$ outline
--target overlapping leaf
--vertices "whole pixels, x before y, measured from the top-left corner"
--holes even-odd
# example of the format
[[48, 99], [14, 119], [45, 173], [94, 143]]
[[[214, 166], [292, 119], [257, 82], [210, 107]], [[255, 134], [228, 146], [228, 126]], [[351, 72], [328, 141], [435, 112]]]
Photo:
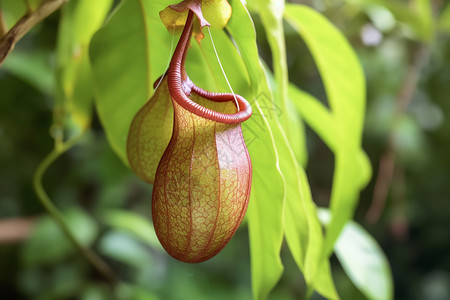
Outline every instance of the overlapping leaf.
[[[393, 299], [393, 287], [392, 276], [388, 261], [382, 250], [374, 238], [358, 224], [350, 220], [345, 226], [334, 247], [336, 255], [345, 271], [352, 281], [369, 300], [388, 300]], [[327, 209], [319, 209], [319, 217], [322, 223], [328, 224], [331, 216]]]
[[[93, 38], [90, 51], [94, 77], [96, 104], [98, 112], [110, 144], [121, 159], [127, 164], [126, 151], [126, 140], [130, 124], [135, 114], [148, 99], [153, 90], [152, 84], [164, 71], [170, 56], [171, 36], [159, 19], [158, 12], [177, 1], [147, 1], [125, 0], [119, 4], [107, 23]], [[167, 56], [167, 61], [161, 59]]]
[[233, 14], [227, 28], [235, 40], [250, 78], [250, 92], [245, 95], [252, 105], [254, 110], [253, 116], [247, 123], [248, 127], [244, 129], [244, 135], [247, 140], [248, 149], [252, 159], [254, 174], [248, 213], [248, 220], [251, 256], [252, 286], [254, 299], [265, 299], [281, 277], [283, 267], [279, 256], [283, 235], [282, 215], [283, 211], [286, 183], [281, 173], [275, 138], [273, 131], [276, 127], [276, 119], [269, 114], [272, 106], [272, 96], [263, 70], [259, 61], [254, 28], [248, 12], [240, 1], [235, 0], [231, 3], [233, 8]]
[[450, 3], [449, 3], [442, 12], [439, 18], [439, 24], [438, 24], [440, 29], [446, 32], [450, 32]]
[[[57, 105], [59, 105], [58, 112], [61, 108], [66, 112], [69, 117], [69, 121], [77, 126], [79, 130], [84, 131], [89, 127], [92, 116], [93, 96], [93, 91], [88, 52], [88, 46], [93, 35], [101, 26], [112, 4], [112, 0], [103, 0], [92, 2], [88, 0], [69, 2], [63, 9], [58, 37], [57, 50], [57, 68], [56, 72], [57, 84]], [[90, 22], [85, 22], [87, 18]]]
[[[336, 160], [331, 202], [332, 219], [327, 228], [325, 250], [326, 256], [332, 251], [333, 245], [346, 222], [351, 218], [358, 196], [359, 190], [366, 184], [370, 177], [370, 165], [367, 158], [360, 145], [361, 140], [364, 110], [365, 84], [360, 66], [354, 54], [343, 37], [322, 17], [317, 13], [308, 8], [299, 6], [289, 6], [286, 15], [287, 19], [303, 38], [308, 46], [317, 64], [325, 85], [331, 111], [313, 97], [292, 86], [290, 88], [290, 95], [307, 123], [316, 131], [335, 154]], [[345, 57], [346, 65], [344, 69], [341, 60]], [[348, 178], [353, 178], [357, 182], [350, 180]], [[334, 47], [328, 47], [331, 43]]]
[[[272, 52], [273, 65], [277, 92], [275, 100], [283, 110], [276, 127], [275, 134], [278, 150], [280, 154], [280, 163], [281, 169], [286, 179], [286, 202], [283, 217], [286, 240], [297, 265], [304, 274], [307, 283], [311, 289], [315, 289], [330, 299], [338, 299], [332, 280], [328, 261], [322, 258], [320, 254], [323, 246], [323, 238], [321, 226], [316, 216], [316, 210], [310, 194], [309, 185], [304, 171], [297, 160], [291, 144], [291, 140], [303, 140], [303, 148], [299, 149], [302, 157], [306, 157], [306, 149], [304, 145], [304, 132], [300, 132], [300, 136], [292, 137], [291, 132], [291, 122], [287, 119], [288, 91], [288, 78], [286, 61], [283, 23], [284, 1], [270, 1], [265, 0], [250, 2], [261, 17]], [[318, 278], [319, 267], [322, 276]]]

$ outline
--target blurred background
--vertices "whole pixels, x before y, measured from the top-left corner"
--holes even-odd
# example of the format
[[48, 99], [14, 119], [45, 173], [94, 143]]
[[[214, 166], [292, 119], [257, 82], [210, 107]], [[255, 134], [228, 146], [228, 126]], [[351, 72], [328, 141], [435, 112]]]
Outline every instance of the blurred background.
[[[361, 195], [355, 219], [377, 239], [386, 254], [392, 268], [396, 300], [450, 300], [450, 12], [449, 1], [432, 1], [434, 16], [441, 21], [435, 26], [408, 19], [407, 1], [396, 1], [404, 4], [405, 11], [395, 7], [379, 5], [374, 1], [311, 0], [295, 2], [312, 6], [321, 12], [344, 33], [353, 46], [363, 66], [367, 82], [367, 107], [363, 146], [373, 165], [373, 178]], [[0, 69], [0, 294], [2, 299], [114, 299], [105, 282], [77, 253], [48, 216], [34, 194], [32, 180], [35, 170], [52, 148], [53, 100], [51, 96], [54, 83], [53, 64], [59, 13], [55, 13], [24, 37]], [[154, 236], [149, 236], [151, 213], [151, 187], [141, 182], [116, 156], [109, 147], [99, 121], [95, 116], [92, 128], [75, 147], [56, 161], [45, 174], [44, 183], [47, 192], [60, 208], [84, 245], [91, 245], [127, 283], [119, 288], [119, 296], [125, 299], [251, 299], [249, 254], [247, 229], [244, 223], [221, 254], [209, 261], [198, 265], [179, 263], [163, 252]], [[296, 85], [326, 101], [321, 80], [308, 49], [293, 30], [285, 24], [290, 79]], [[314, 199], [319, 206], [327, 206], [330, 194], [334, 159], [332, 153], [311, 130], [307, 129], [309, 160], [307, 171]], [[285, 274], [271, 295], [271, 299], [302, 299], [306, 287], [299, 283], [301, 276], [287, 250], [282, 249]], [[333, 256], [333, 276], [342, 299], [365, 299], [351, 282]], [[261, 57], [271, 66], [270, 50], [259, 18], [255, 14], [254, 19]], [[318, 294], [313, 299], [322, 299]]]

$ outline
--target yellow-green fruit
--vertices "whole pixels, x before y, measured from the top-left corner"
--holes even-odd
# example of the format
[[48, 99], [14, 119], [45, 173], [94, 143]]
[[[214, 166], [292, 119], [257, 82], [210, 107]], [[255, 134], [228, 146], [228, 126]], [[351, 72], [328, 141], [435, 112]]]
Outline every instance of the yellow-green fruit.
[[232, 10], [230, 5], [227, 0], [202, 0], [202, 12], [204, 17], [210, 24], [212, 29], [220, 29], [224, 28], [227, 24], [231, 16]]
[[[171, 32], [174, 30], [180, 30], [183, 28], [186, 21], [188, 10], [192, 9], [199, 19], [202, 26], [210, 24], [212, 29], [221, 29], [226, 26], [231, 16], [232, 9], [227, 0], [194, 0], [188, 1], [186, 0], [177, 4], [169, 6], [160, 12], [160, 17], [167, 29]], [[194, 32], [194, 35], [198, 33]]]

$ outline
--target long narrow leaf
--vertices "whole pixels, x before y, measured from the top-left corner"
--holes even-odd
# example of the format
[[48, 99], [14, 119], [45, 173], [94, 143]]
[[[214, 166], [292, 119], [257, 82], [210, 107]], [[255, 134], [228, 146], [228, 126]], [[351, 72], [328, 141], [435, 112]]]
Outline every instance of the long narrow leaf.
[[[367, 171], [360, 168], [361, 139], [365, 104], [365, 84], [362, 69], [355, 54], [341, 33], [321, 15], [310, 8], [298, 5], [286, 5], [285, 18], [297, 32], [301, 35], [311, 52], [322, 77], [334, 120], [335, 138], [325, 137], [336, 141], [329, 143], [336, 148], [332, 149], [335, 153], [335, 167], [331, 201], [332, 220], [327, 229], [324, 254], [329, 255], [333, 249], [333, 245], [344, 225], [351, 217], [358, 198], [358, 194], [364, 180], [359, 178], [367, 176]], [[330, 124], [329, 118], [325, 118], [326, 124]], [[357, 179], [356, 183], [350, 178]], [[322, 115], [326, 116], [322, 108]], [[316, 105], [316, 110], [320, 107]]]
[[272, 96], [263, 70], [259, 61], [254, 27], [247, 10], [239, 0], [232, 1], [233, 13], [227, 28], [231, 34], [238, 48], [248, 73], [251, 86], [250, 93], [245, 96], [249, 97], [255, 113], [248, 122], [248, 127], [243, 129], [246, 137], [253, 137], [252, 143], [248, 145], [249, 152], [252, 159], [254, 174], [250, 202], [248, 212], [249, 233], [251, 257], [252, 287], [254, 299], [265, 299], [278, 281], [282, 274], [283, 268], [279, 255], [283, 238], [283, 229], [282, 216], [285, 191], [285, 183], [279, 167], [279, 159], [274, 140], [271, 124], [274, 120], [267, 111], [262, 109], [272, 104]]
[[[86, 130], [90, 124], [92, 116], [93, 98], [92, 76], [89, 62], [88, 47], [94, 33], [99, 29], [103, 22], [112, 5], [112, 0], [103, 0], [97, 1], [93, 4], [88, 0], [80, 0], [82, 1], [72, 2], [63, 7], [62, 15], [58, 34], [57, 53], [57, 68], [56, 73], [59, 105], [63, 106], [69, 115], [72, 122], [82, 131]], [[91, 20], [88, 22], [84, 21], [87, 19]]]

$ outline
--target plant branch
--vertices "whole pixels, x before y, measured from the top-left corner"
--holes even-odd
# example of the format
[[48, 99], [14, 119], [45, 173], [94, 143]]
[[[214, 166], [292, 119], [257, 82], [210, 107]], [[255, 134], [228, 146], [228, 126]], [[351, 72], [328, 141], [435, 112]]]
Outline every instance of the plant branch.
[[17, 42], [29, 31], [37, 24], [55, 11], [59, 9], [64, 3], [70, 0], [47, 0], [40, 5], [36, 10], [32, 12], [28, 12], [20, 19], [17, 22], [10, 30], [3, 35], [1, 35], [0, 42], [0, 67], [3, 62], [7, 56], [13, 49]]
[[118, 284], [119, 280], [113, 271], [102, 258], [95, 253], [92, 249], [84, 247], [79, 242], [68, 226], [63, 215], [53, 203], [45, 191], [42, 184], [42, 179], [44, 174], [50, 165], [59, 157], [79, 141], [83, 134], [81, 134], [60, 145], [55, 147], [53, 151], [49, 153], [39, 166], [36, 171], [33, 178], [33, 187], [41, 203], [59, 226], [63, 233], [85, 258], [89, 262], [107, 279], [113, 288]]
[[[378, 172], [373, 194], [372, 203], [366, 215], [366, 220], [371, 223], [376, 223], [380, 218], [385, 206], [388, 193], [392, 183], [396, 162], [395, 133], [392, 129], [389, 134], [388, 141], [386, 148], [380, 159]], [[422, 71], [429, 61], [430, 50], [428, 45], [421, 44], [418, 49], [414, 52], [413, 61], [409, 67], [406, 75], [398, 94], [396, 98], [396, 102], [394, 118], [394, 129], [396, 124], [404, 114], [416, 91], [419, 79]]]

